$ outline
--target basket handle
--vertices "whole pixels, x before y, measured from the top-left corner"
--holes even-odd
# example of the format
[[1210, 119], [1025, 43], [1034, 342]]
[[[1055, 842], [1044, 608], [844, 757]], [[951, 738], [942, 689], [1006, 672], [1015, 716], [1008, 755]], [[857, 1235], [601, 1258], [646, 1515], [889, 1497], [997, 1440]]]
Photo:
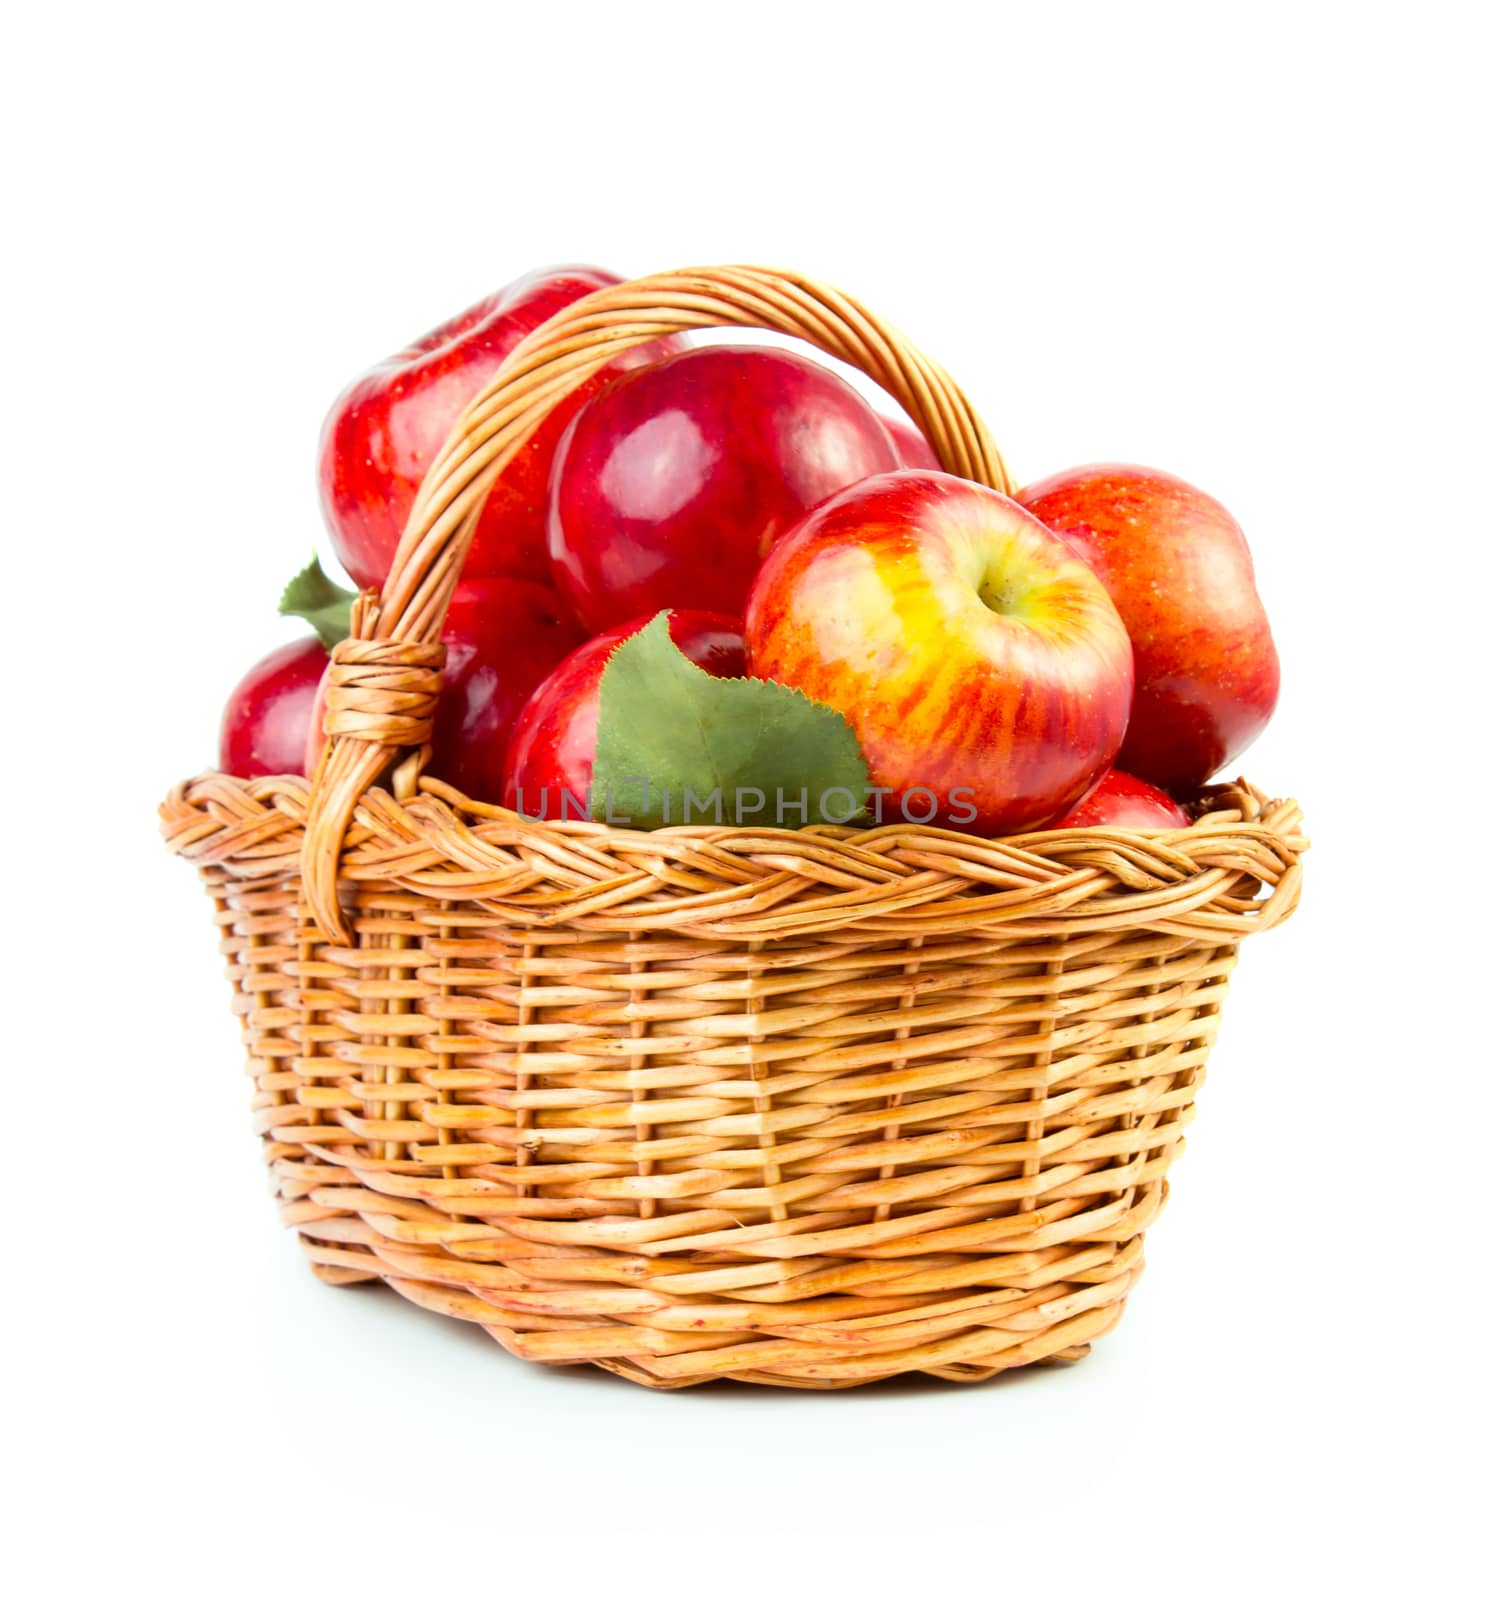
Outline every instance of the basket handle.
[[402, 752], [394, 786], [400, 799], [412, 795], [425, 757], [441, 682], [443, 623], [474, 529], [495, 479], [555, 405], [620, 355], [671, 334], [712, 327], [757, 328], [794, 336], [862, 371], [901, 403], [948, 471], [1009, 493], [1015, 486], [986, 427], [952, 379], [901, 334], [840, 292], [799, 274], [735, 265], [658, 274], [597, 291], [563, 309], [527, 336], [459, 419], [422, 483], [382, 591], [365, 591], [355, 607], [351, 637], [336, 648], [327, 691], [327, 744], [312, 780], [301, 862], [307, 905], [322, 932], [336, 943], [349, 942], [336, 891], [339, 857], [350, 820], [364, 792]]

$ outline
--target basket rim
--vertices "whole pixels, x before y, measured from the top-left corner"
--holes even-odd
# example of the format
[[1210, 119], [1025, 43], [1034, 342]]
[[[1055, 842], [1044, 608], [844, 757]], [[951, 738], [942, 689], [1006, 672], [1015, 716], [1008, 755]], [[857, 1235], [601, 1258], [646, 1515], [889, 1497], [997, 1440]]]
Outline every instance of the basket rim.
[[[1042, 830], [993, 840], [912, 822], [859, 827], [818, 824], [799, 829], [690, 824], [645, 831], [600, 823], [528, 821], [505, 808], [470, 799], [442, 781], [424, 777], [405, 801], [378, 784], [366, 790], [354, 814], [338, 860], [339, 876], [348, 888], [475, 903], [495, 921], [585, 932], [658, 933], [737, 940], [842, 936], [899, 938], [951, 932], [1008, 939], [1142, 931], [1177, 932], [1202, 942], [1227, 942], [1286, 920], [1298, 902], [1301, 856], [1308, 847], [1299, 807], [1290, 799], [1272, 800], [1242, 779], [1203, 790], [1197, 818], [1186, 828], [1143, 830], [1107, 827]], [[177, 785], [160, 808], [162, 832], [171, 851], [244, 884], [297, 881], [312, 785], [297, 775], [247, 779], [210, 772]]]

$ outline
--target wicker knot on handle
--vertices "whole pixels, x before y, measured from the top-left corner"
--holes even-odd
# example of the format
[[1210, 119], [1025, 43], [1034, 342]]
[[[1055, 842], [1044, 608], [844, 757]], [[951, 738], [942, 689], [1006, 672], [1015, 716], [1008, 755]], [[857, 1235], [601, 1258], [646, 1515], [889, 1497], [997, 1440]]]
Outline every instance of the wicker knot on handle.
[[440, 643], [346, 639], [335, 646], [326, 679], [324, 730], [329, 737], [351, 737], [373, 745], [395, 748], [417, 747], [429, 743], [442, 680], [445, 647]]
[[[797, 337], [861, 371], [892, 395], [920, 428], [947, 470], [1007, 493], [1015, 486], [985, 425], [953, 380], [899, 332], [849, 297], [806, 276], [774, 269], [733, 265], [659, 274], [598, 291], [561, 310], [524, 340], [460, 418], [422, 483], [378, 603], [358, 604], [352, 630], [355, 644], [435, 645], [483, 506], [497, 477], [554, 407], [624, 353], [674, 333], [717, 327], [757, 328]], [[426, 739], [423, 710], [343, 698], [326, 726], [331, 741], [314, 775], [302, 859], [305, 899], [322, 932], [336, 943], [350, 942], [337, 895], [338, 854], [360, 797], [388, 766], [394, 745]], [[359, 677], [338, 687], [344, 693], [418, 693], [428, 682], [391, 687]], [[403, 670], [430, 665], [421, 658], [398, 655], [394, 665]], [[362, 669], [369, 662], [348, 650], [337, 665]]]

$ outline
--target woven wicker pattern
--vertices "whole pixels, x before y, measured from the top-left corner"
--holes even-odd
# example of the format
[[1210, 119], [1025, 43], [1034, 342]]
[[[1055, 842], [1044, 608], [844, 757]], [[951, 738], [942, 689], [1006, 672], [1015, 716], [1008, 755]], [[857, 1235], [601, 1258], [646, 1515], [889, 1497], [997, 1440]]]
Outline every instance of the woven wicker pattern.
[[360, 810], [342, 863], [355, 944], [325, 943], [306, 914], [297, 873], [308, 796], [302, 781], [207, 778], [174, 792], [163, 812], [170, 844], [206, 872], [257, 1083], [255, 1108], [282, 1206], [321, 1275], [340, 1282], [379, 1275], [420, 1304], [481, 1323], [509, 1349], [536, 1360], [592, 1360], [657, 1387], [728, 1377], [813, 1387], [853, 1385], [907, 1370], [966, 1380], [1048, 1357], [1076, 1357], [1119, 1316], [1205, 1067], [1239, 937], [1287, 916], [1298, 893], [1296, 809], [1231, 789], [1196, 828], [1159, 837], [1095, 830], [980, 842], [903, 826], [870, 832], [691, 829], [641, 835], [578, 824], [533, 828], [430, 782], [406, 808], [376, 789]]
[[336, 651], [327, 754], [314, 781], [207, 776], [173, 790], [160, 811], [168, 845], [200, 868], [213, 898], [255, 1083], [255, 1113], [283, 1214], [328, 1282], [382, 1279], [421, 1305], [478, 1323], [515, 1354], [547, 1362], [589, 1361], [663, 1389], [720, 1378], [808, 1388], [849, 1387], [911, 1370], [967, 1382], [1034, 1361], [1075, 1359], [1118, 1319], [1202, 1078], [1239, 940], [1295, 909], [1303, 840], [1298, 809], [1239, 785], [1211, 791], [1191, 829], [1054, 831], [988, 842], [920, 827], [626, 831], [587, 823], [531, 824], [422, 776], [419, 749], [399, 761], [388, 787], [371, 786], [401, 745], [424, 738], [438, 690], [438, 630], [483, 493], [542, 410], [630, 339], [726, 320], [786, 328], [861, 363], [903, 399], [947, 461], [982, 481], [1009, 482], [980, 421], [941, 372], [845, 298], [788, 275], [729, 269], [655, 278], [590, 297], [537, 331], [466, 415], [425, 483], [382, 602], [364, 596], [352, 640]]

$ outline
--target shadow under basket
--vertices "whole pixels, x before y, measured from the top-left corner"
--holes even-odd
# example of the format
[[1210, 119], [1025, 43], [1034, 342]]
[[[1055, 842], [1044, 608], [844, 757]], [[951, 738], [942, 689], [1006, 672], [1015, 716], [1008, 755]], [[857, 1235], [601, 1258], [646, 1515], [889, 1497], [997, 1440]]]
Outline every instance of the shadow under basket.
[[466, 798], [420, 771], [438, 684], [442, 616], [490, 482], [549, 408], [620, 349], [679, 329], [728, 323], [793, 332], [857, 365], [899, 397], [950, 469], [1002, 489], [1012, 486], [977, 416], [938, 368], [844, 296], [790, 275], [733, 267], [660, 276], [590, 296], [536, 331], [471, 407], [428, 475], [382, 597], [363, 596], [353, 637], [335, 651], [326, 723], [332, 742], [313, 779], [206, 776], [175, 788], [160, 813], [169, 847], [200, 867], [213, 901], [255, 1084], [254, 1112], [281, 1209], [319, 1277], [336, 1284], [381, 1280], [421, 1306], [480, 1324], [509, 1351], [542, 1363], [590, 1362], [659, 1389], [723, 1378], [802, 1388], [845, 1388], [912, 1371], [967, 1382], [1036, 1362], [1076, 1360], [1119, 1319], [1201, 1083], [1241, 938], [1286, 919], [1299, 896], [1300, 811], [1239, 783], [1205, 792], [1191, 828], [1054, 830], [990, 841], [912, 825], [794, 830], [707, 826], [641, 832], [585, 823], [539, 824]]

